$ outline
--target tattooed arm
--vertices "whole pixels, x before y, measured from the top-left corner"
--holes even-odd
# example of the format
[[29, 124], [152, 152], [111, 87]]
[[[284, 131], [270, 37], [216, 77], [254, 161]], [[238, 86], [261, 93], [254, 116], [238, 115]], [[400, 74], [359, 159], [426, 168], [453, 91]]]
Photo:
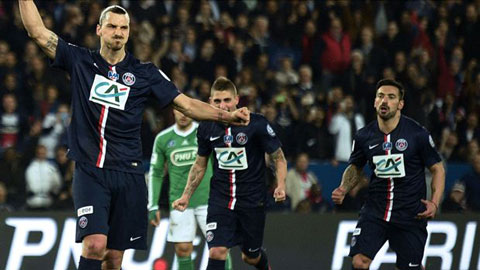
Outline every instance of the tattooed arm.
[[54, 33], [45, 27], [41, 17], [35, 4], [32, 0], [19, 0], [19, 8], [22, 21], [24, 26], [27, 31], [29, 36], [39, 45], [49, 58], [54, 59], [56, 54], [56, 50], [58, 42], [58, 36]]
[[249, 110], [245, 107], [236, 110], [231, 112], [217, 108], [211, 105], [196, 99], [193, 99], [183, 94], [180, 94], [173, 100], [174, 108], [178, 110], [184, 114], [196, 120], [203, 120], [216, 121], [228, 124], [243, 125], [248, 125], [250, 118], [250, 114]]
[[283, 152], [281, 148], [279, 148], [269, 155], [270, 164], [273, 168], [277, 182], [277, 186], [274, 192], [275, 201], [283, 201], [286, 199], [285, 188], [285, 182], [287, 171], [287, 163]]
[[341, 185], [332, 192], [332, 201], [336, 204], [342, 204], [346, 193], [347, 193], [361, 181], [363, 177], [363, 173], [362, 169], [353, 164], [350, 164], [345, 170], [342, 177]]
[[203, 156], [197, 155], [196, 159], [189, 172], [188, 180], [181, 198], [175, 200], [172, 204], [172, 208], [180, 211], [184, 211], [188, 206], [189, 200], [194, 192], [197, 188], [201, 182], [205, 173], [208, 163], [208, 156]]

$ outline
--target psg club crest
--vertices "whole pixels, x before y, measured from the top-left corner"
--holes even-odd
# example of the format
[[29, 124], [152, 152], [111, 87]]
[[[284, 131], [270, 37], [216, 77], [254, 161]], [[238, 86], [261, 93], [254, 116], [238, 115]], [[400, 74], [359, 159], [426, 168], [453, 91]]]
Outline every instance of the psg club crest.
[[225, 144], [231, 144], [233, 141], [233, 136], [231, 135], [224, 135], [223, 139]]
[[136, 79], [134, 75], [132, 73], [128, 72], [126, 73], [122, 76], [122, 79], [124, 83], [125, 84], [129, 86], [130, 86], [134, 84]]
[[402, 151], [406, 150], [408, 146], [408, 142], [404, 139], [398, 139], [396, 142], [395, 146], [398, 151]]
[[247, 143], [248, 139], [247, 135], [245, 133], [241, 132], [239, 133], [238, 133], [236, 137], [236, 141], [239, 145], [243, 145]]
[[80, 228], [84, 229], [87, 225], [88, 224], [88, 220], [87, 217], [83, 216], [79, 219], [78, 223]]
[[392, 142], [385, 142], [382, 144], [382, 148], [384, 151], [388, 151], [392, 149]]
[[212, 241], [214, 237], [214, 233], [210, 231], [209, 230], [206, 234], [206, 238], [207, 242], [208, 242]]

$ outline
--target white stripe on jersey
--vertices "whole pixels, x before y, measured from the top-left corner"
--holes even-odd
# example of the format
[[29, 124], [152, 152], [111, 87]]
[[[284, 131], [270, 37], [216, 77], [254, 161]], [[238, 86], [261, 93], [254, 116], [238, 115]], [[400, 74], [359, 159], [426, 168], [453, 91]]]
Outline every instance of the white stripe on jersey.
[[[233, 211], [236, 203], [236, 177], [235, 170], [230, 170], [229, 172], [230, 192], [230, 200], [228, 206], [228, 208]], [[227, 136], [232, 136], [231, 129], [231, 127], [228, 127], [225, 131]], [[227, 147], [231, 147], [231, 143], [228, 143], [226, 142]]]
[[[393, 190], [394, 188], [394, 181], [392, 177], [391, 177], [389, 178], [388, 179], [389, 183], [388, 184], [387, 204], [384, 217], [385, 221], [389, 222], [391, 218], [391, 212], [393, 208], [393, 204], [394, 194]], [[391, 136], [389, 133], [386, 137], [386, 142], [391, 142]], [[386, 150], [386, 154], [389, 155], [391, 154], [391, 148]]]
[[97, 167], [102, 168], [103, 168], [106, 154], [107, 139], [106, 141], [105, 136], [105, 129], [108, 116], [109, 108], [108, 106], [104, 106], [102, 109], [101, 119], [100, 126], [100, 151], [99, 156], [97, 162]]

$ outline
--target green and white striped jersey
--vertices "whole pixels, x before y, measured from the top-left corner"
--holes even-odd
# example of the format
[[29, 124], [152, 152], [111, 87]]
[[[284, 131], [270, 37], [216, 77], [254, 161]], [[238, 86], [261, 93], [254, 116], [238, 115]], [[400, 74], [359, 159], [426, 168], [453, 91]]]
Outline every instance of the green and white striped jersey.
[[[158, 210], [158, 201], [164, 177], [164, 169], [168, 170], [170, 184], [169, 187], [169, 207], [171, 207], [172, 202], [181, 197], [187, 182], [190, 169], [196, 158], [198, 145], [196, 135], [197, 133], [198, 123], [193, 122], [192, 127], [186, 131], [179, 130], [175, 124], [159, 133], [155, 138], [150, 165], [148, 190], [149, 192], [149, 202], [148, 207], [149, 211]], [[212, 175], [212, 164], [210, 159], [204, 176], [200, 184], [190, 199], [189, 203], [189, 207], [193, 208], [200, 205], [206, 205], [208, 202], [210, 179]]]

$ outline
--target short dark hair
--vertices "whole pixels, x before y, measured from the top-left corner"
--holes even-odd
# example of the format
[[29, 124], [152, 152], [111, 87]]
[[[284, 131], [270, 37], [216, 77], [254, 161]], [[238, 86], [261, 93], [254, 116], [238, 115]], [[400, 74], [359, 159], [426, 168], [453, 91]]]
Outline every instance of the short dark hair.
[[214, 91], [229, 91], [235, 96], [237, 96], [237, 90], [235, 85], [232, 81], [225, 77], [221, 76], [214, 81], [214, 82], [211, 88], [210, 96], [211, 95], [212, 95]]
[[399, 99], [402, 100], [404, 99], [405, 91], [405, 90], [402, 84], [399, 82], [395, 80], [391, 79], [383, 79], [377, 82], [376, 88], [377, 92], [379, 88], [386, 85], [387, 86], [393, 86], [397, 88], [399, 92]]
[[101, 26], [107, 15], [110, 12], [123, 15], [127, 15], [129, 21], [130, 21], [129, 16], [126, 10], [122, 7], [118, 5], [111, 5], [103, 10], [99, 18], [99, 25]]

